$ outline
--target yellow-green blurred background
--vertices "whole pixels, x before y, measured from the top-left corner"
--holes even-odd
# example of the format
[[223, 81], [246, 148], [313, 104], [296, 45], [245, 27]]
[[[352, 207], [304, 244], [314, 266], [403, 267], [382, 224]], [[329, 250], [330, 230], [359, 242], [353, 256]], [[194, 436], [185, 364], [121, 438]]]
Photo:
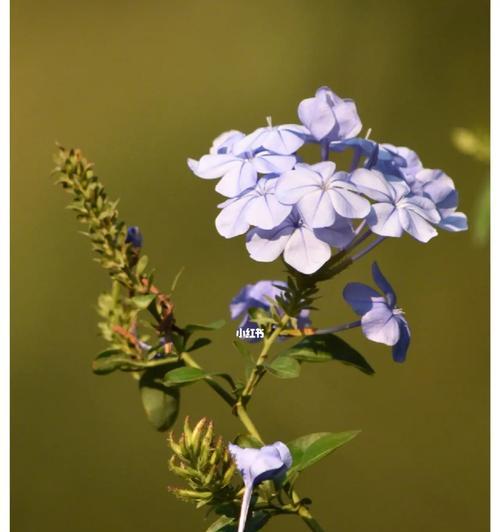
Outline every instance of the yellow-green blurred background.
[[[212, 183], [196, 179], [186, 167], [186, 157], [203, 155], [218, 132], [233, 128], [252, 131], [271, 114], [275, 123], [296, 121], [296, 104], [326, 83], [342, 96], [355, 98], [364, 126], [373, 128], [372, 138], [415, 148], [427, 166], [445, 168], [461, 192], [461, 208], [470, 215], [487, 171], [481, 164], [457, 152], [449, 140], [455, 126], [489, 128], [489, 4], [484, 0], [272, 1], [112, 1], [14, 0], [12, 4], [12, 202], [12, 531], [21, 532], [136, 532], [205, 530], [204, 513], [174, 499], [165, 488], [175, 480], [167, 470], [168, 453], [164, 438], [147, 425], [134, 382], [123, 373], [99, 378], [90, 372], [91, 359], [104, 347], [96, 332], [95, 297], [108, 286], [70, 212], [63, 210], [68, 199], [49, 177], [54, 141], [81, 148], [94, 161], [112, 196], [120, 196], [123, 218], [143, 228], [147, 253], [157, 268], [157, 282], [165, 288], [182, 265], [187, 266], [176, 295], [178, 321], [209, 321], [227, 316], [227, 303], [244, 283], [281, 276], [281, 264], [259, 264], [248, 259], [243, 239], [225, 240], [214, 231], [217, 198]], [[313, 431], [363, 429], [361, 436], [303, 476], [299, 490], [313, 499], [313, 510], [326, 530], [338, 532], [482, 532], [488, 529], [489, 437], [489, 251], [475, 244], [470, 233], [442, 234], [426, 246], [409, 238], [387, 241], [373, 255], [396, 288], [413, 331], [413, 343], [405, 365], [393, 364], [388, 348], [366, 341], [357, 330], [345, 336], [366, 355], [378, 373], [372, 378], [340, 365], [308, 365], [300, 381], [265, 380], [251, 409], [268, 441], [288, 440]], [[236, 434], [239, 425], [211, 390], [200, 384], [185, 390], [181, 415], [214, 417], [219, 431], [228, 439]], [[323, 288], [317, 325], [339, 324], [353, 317], [340, 292], [348, 280], [369, 281], [369, 258]], [[216, 342], [198, 357], [208, 368], [241, 368], [239, 355], [229, 346], [235, 332], [232, 324], [215, 335]], [[268, 526], [269, 531], [303, 531], [302, 522], [279, 517]]]

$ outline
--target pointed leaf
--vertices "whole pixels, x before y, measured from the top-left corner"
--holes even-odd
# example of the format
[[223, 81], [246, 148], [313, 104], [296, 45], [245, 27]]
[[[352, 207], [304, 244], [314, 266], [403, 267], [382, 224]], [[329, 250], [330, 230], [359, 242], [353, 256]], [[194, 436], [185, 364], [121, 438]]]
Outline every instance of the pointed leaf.
[[187, 350], [187, 352], [190, 352], [199, 349], [208, 345], [212, 342], [210, 339], [206, 338], [197, 338], [193, 343]]
[[178, 386], [188, 384], [202, 380], [211, 375], [210, 374], [201, 369], [193, 367], [180, 367], [168, 372], [165, 376], [162, 383], [166, 386]]
[[315, 433], [300, 437], [287, 444], [293, 457], [292, 467], [289, 473], [292, 474], [301, 471], [317, 462], [354, 438], [361, 431], [346, 431], [348, 432], [334, 433], [325, 432], [321, 433]]
[[178, 388], [167, 388], [157, 381], [162, 377], [162, 373], [155, 369], [145, 371], [139, 382], [142, 404], [149, 422], [159, 431], [164, 431], [170, 429], [176, 420], [179, 411], [180, 393]]
[[147, 309], [156, 296], [153, 294], [145, 294], [141, 295], [138, 295], [132, 298], [132, 301], [136, 307], [142, 310], [143, 310]]
[[281, 356], [285, 355], [302, 362], [325, 362], [334, 360], [351, 365], [368, 374], [373, 374], [374, 370], [360, 353], [339, 337], [333, 334], [319, 334], [305, 337], [296, 344], [284, 352]]
[[270, 363], [265, 366], [270, 373], [276, 377], [280, 378], [285, 379], [297, 378], [300, 374], [300, 365], [298, 361], [290, 356], [286, 356], [282, 355], [277, 357]]
[[190, 334], [196, 331], [205, 331], [216, 330], [221, 328], [226, 324], [225, 320], [218, 320], [208, 324], [189, 324], [184, 327], [185, 331]]

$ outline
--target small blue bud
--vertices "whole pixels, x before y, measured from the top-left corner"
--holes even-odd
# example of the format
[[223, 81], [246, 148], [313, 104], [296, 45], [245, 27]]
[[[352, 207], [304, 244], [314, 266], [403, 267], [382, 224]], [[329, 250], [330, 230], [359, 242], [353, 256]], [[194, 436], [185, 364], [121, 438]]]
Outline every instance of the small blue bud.
[[143, 243], [143, 237], [141, 232], [138, 226], [132, 226], [128, 228], [127, 232], [126, 243], [129, 243], [138, 248], [142, 247]]

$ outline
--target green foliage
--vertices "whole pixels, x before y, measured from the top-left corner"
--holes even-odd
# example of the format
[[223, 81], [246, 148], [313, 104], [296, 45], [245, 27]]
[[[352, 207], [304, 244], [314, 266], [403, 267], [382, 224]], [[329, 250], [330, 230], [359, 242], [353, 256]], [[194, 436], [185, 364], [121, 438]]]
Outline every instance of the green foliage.
[[300, 365], [297, 360], [290, 356], [283, 355], [275, 358], [271, 363], [265, 364], [265, 368], [269, 371], [270, 374], [276, 377], [283, 379], [290, 379], [299, 377], [300, 373]]
[[161, 369], [153, 368], [155, 369], [149, 369], [143, 373], [139, 381], [139, 386], [142, 404], [148, 420], [158, 431], [165, 431], [170, 429], [176, 421], [179, 412], [180, 396], [180, 391], [176, 388], [167, 388], [161, 384], [160, 380], [163, 373]]
[[294, 359], [301, 362], [308, 362], [315, 363], [333, 361], [338, 361], [353, 366], [367, 374], [373, 374], [374, 370], [360, 353], [353, 348], [346, 342], [334, 334], [320, 334], [314, 335], [306, 336], [293, 346], [282, 353], [278, 358], [286, 357]]
[[292, 466], [288, 474], [291, 477], [314, 464], [357, 436], [360, 431], [347, 431], [349, 432], [335, 433], [324, 432], [310, 434], [296, 439], [288, 443], [287, 445], [292, 455], [293, 461]]

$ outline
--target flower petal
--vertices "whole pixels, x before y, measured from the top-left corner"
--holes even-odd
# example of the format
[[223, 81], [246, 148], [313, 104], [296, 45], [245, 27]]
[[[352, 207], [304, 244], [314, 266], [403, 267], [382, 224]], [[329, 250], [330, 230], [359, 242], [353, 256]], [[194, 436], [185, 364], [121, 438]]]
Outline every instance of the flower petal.
[[331, 200], [332, 205], [336, 212], [345, 218], [364, 218], [370, 211], [370, 203], [360, 195], [346, 189], [338, 187], [334, 187], [327, 192]]
[[371, 310], [362, 316], [361, 321], [362, 330], [365, 336], [372, 341], [392, 346], [396, 344], [400, 337], [400, 329], [398, 319], [394, 316], [392, 311], [385, 302], [376, 302]]
[[393, 360], [396, 362], [404, 362], [406, 358], [407, 351], [409, 347], [410, 343], [411, 335], [409, 327], [407, 322], [404, 318], [400, 317], [398, 320], [400, 329], [400, 337], [397, 343], [393, 347], [392, 352]]
[[[248, 188], [255, 186], [257, 179], [257, 173], [251, 164], [245, 160], [239, 159], [237, 163], [233, 164], [232, 166], [217, 184], [215, 189], [218, 193], [231, 198], [236, 196]], [[213, 156], [216, 157], [223, 157], [221, 156]]]
[[275, 192], [279, 201], [288, 205], [295, 205], [303, 196], [320, 188], [322, 184], [322, 180], [320, 175], [314, 171], [307, 165], [298, 165], [295, 169], [283, 173], [278, 179]]
[[331, 256], [331, 249], [329, 245], [316, 237], [312, 230], [304, 225], [295, 230], [286, 244], [284, 252], [284, 260], [295, 269], [306, 274], [311, 274], [318, 270]]
[[375, 201], [382, 202], [390, 202], [395, 200], [395, 192], [393, 188], [381, 172], [374, 170], [369, 170], [361, 168], [354, 171], [351, 176], [350, 181], [356, 186], [359, 191]]
[[248, 232], [246, 246], [251, 258], [260, 262], [270, 262], [278, 258], [285, 248], [286, 244], [295, 230], [295, 228], [285, 220], [282, 224], [275, 228], [270, 230], [265, 230], [257, 228], [252, 229]]
[[367, 218], [367, 222], [372, 231], [377, 234], [382, 236], [399, 237], [403, 234], [403, 229], [399, 218], [398, 211], [394, 205], [389, 203], [379, 203], [371, 206], [372, 208]]
[[376, 261], [372, 263], [372, 275], [375, 282], [379, 288], [385, 295], [389, 306], [393, 308], [396, 304], [397, 299], [394, 291], [391, 285], [382, 273]]
[[301, 121], [318, 141], [326, 137], [336, 124], [336, 120], [331, 107], [325, 100], [315, 97], [302, 100], [298, 107], [298, 116]]
[[318, 187], [306, 194], [298, 201], [297, 206], [298, 209], [305, 222], [312, 228], [318, 228], [331, 226], [335, 220], [335, 211], [329, 194], [322, 189]]
[[296, 162], [296, 157], [291, 155], [278, 155], [266, 151], [257, 153], [251, 161], [256, 171], [262, 174], [269, 174], [273, 173], [280, 174], [292, 169]]
[[401, 225], [404, 229], [408, 233], [417, 240], [421, 242], [426, 243], [438, 234], [436, 229], [416, 211], [411, 209], [399, 209], [398, 212]]
[[440, 220], [439, 227], [447, 231], [455, 232], [464, 231], [468, 229], [468, 224], [467, 217], [464, 213], [460, 212], [455, 212]]
[[343, 296], [345, 300], [353, 309], [358, 315], [364, 315], [373, 308], [374, 303], [378, 302], [383, 303], [384, 299], [379, 293], [369, 286], [358, 282], [353, 282], [346, 285], [343, 291]]
[[215, 221], [216, 228], [220, 235], [226, 238], [231, 238], [245, 233], [250, 227], [245, 214], [247, 206], [252, 202], [252, 197], [243, 196], [243, 197], [230, 200], [218, 215]]
[[355, 235], [352, 225], [350, 221], [340, 216], [336, 216], [335, 222], [331, 227], [318, 228], [314, 229], [315, 235], [321, 240], [325, 241], [333, 247], [339, 249], [343, 249], [351, 242]]

